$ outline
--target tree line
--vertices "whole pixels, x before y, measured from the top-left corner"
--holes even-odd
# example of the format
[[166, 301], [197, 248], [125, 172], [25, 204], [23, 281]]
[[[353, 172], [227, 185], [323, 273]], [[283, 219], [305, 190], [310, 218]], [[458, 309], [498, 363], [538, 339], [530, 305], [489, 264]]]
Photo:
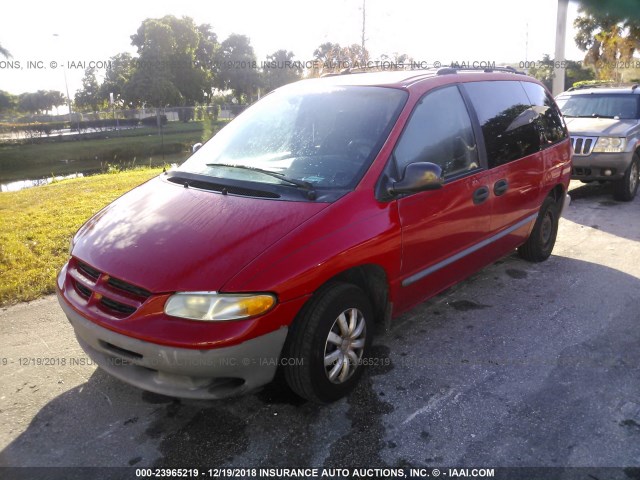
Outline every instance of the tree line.
[[[592, 81], [607, 81], [618, 82], [622, 81], [622, 71], [627, 64], [636, 64], [640, 61], [634, 61], [634, 56], [640, 47], [640, 9], [636, 0], [582, 0], [578, 10], [579, 14], [573, 22], [576, 33], [574, 40], [579, 49], [586, 53], [582, 62], [572, 61], [565, 61], [565, 85], [569, 87], [575, 84]], [[553, 81], [555, 60], [548, 55], [544, 55], [542, 60], [529, 70], [529, 74], [540, 80], [550, 89]], [[640, 69], [636, 69], [634, 78], [629, 78], [631, 82], [640, 83]]]
[[[294, 62], [294, 52], [285, 49], [277, 50], [259, 63], [248, 36], [233, 33], [221, 43], [209, 24], [197, 25], [192, 18], [168, 15], [161, 18], [144, 20], [135, 34], [129, 37], [138, 54], [120, 53], [110, 58], [110, 67], [99, 81], [96, 69], [88, 68], [72, 102], [75, 110], [96, 111], [109, 109], [111, 97], [118, 108], [212, 105], [219, 101], [221, 92], [227, 93], [239, 104], [251, 102], [259, 92], [266, 93], [285, 84], [310, 76], [317, 76], [347, 65], [362, 64], [369, 60], [369, 52], [357, 43], [346, 47], [330, 42], [322, 43], [313, 53], [313, 59], [318, 61], [319, 68], [304, 69], [299, 62]], [[574, 41], [585, 54], [584, 63], [568, 62], [568, 84], [593, 78], [617, 80], [618, 71], [613, 67], [616, 62], [632, 59], [640, 44], [640, 27], [637, 9], [621, 8], [622, 3], [606, 0], [584, 0], [579, 9], [580, 14], [574, 22], [577, 33]], [[68, 102], [61, 92], [41, 90], [16, 96], [0, 91], [0, 112], [13, 111], [43, 113]], [[550, 85], [553, 75], [553, 60], [547, 54], [529, 73]], [[407, 54], [396, 54], [391, 57], [383, 56], [382, 60], [400, 63], [411, 61]], [[9, 57], [10, 53], [0, 45], [0, 55]], [[325, 68], [326, 64], [339, 66]]]
[[[258, 92], [265, 93], [288, 83], [301, 79], [305, 73], [301, 62], [294, 62], [294, 52], [284, 49], [276, 50], [259, 63], [248, 36], [233, 33], [221, 43], [209, 24], [197, 25], [192, 18], [168, 15], [158, 19], [146, 19], [131, 38], [131, 43], [137, 50], [136, 56], [124, 51], [110, 58], [103, 79], [95, 68], [86, 68], [81, 87], [73, 97], [73, 108], [77, 111], [101, 111], [112, 107], [123, 108], [212, 105], [221, 99], [221, 92], [228, 93], [239, 104], [251, 102]], [[34, 92], [16, 96], [0, 91], [0, 111], [12, 110], [21, 112], [42, 113], [67, 103], [61, 92]], [[314, 58], [322, 63], [351, 64], [368, 58], [368, 53], [358, 45], [343, 47], [338, 44], [329, 42], [321, 45], [314, 51]], [[327, 68], [307, 73], [312, 76], [327, 73]]]

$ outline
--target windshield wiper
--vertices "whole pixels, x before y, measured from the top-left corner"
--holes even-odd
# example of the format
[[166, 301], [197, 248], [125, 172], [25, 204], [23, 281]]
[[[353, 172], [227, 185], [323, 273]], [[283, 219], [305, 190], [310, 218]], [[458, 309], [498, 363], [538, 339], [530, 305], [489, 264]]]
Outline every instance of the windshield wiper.
[[220, 163], [207, 163], [206, 166], [211, 167], [228, 167], [249, 170], [268, 175], [307, 191], [307, 197], [311, 200], [315, 200], [316, 194], [314, 187], [311, 183], [304, 181], [288, 177], [282, 173], [256, 167], [252, 167], [243, 165], [236, 165]]

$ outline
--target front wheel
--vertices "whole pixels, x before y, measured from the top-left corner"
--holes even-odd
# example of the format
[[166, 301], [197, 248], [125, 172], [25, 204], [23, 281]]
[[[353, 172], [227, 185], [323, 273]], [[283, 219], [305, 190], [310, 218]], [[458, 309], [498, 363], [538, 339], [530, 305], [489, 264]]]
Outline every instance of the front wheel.
[[635, 153], [632, 161], [627, 170], [622, 178], [614, 182], [613, 191], [614, 199], [622, 201], [629, 201], [633, 200], [638, 190], [640, 171], [640, 156], [636, 153]]
[[353, 389], [360, 378], [372, 339], [373, 321], [373, 313], [369, 300], [361, 289], [351, 284], [334, 282], [328, 285], [315, 294], [292, 324], [285, 347], [284, 354], [289, 360], [284, 368], [284, 376], [290, 388], [299, 396], [318, 403], [327, 403], [343, 397]]
[[559, 215], [559, 207], [555, 199], [549, 196], [545, 200], [542, 205], [532, 231], [526, 242], [518, 248], [518, 253], [520, 257], [528, 261], [535, 262], [541, 262], [545, 260], [550, 256], [555, 244], [558, 229]]

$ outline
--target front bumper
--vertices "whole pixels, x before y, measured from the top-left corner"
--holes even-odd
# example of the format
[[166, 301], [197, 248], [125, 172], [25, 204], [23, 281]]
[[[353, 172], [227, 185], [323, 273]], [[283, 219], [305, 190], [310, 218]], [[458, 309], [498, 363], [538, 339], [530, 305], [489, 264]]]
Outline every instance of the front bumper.
[[[589, 155], [573, 155], [572, 160], [573, 165], [572, 170], [572, 179], [587, 181], [598, 180], [614, 180], [622, 178], [627, 169], [631, 163], [633, 156], [633, 151], [629, 152], [613, 153], [592, 153]], [[607, 170], [611, 171], [611, 175], [604, 175]]]
[[169, 396], [198, 399], [219, 399], [246, 393], [270, 382], [273, 378], [280, 360], [280, 354], [289, 329], [284, 327], [234, 346], [203, 350], [180, 348], [156, 344], [123, 335], [104, 328], [86, 319], [75, 311], [58, 293], [59, 303], [73, 327], [80, 345], [91, 359], [104, 370], [123, 381], [142, 389]]

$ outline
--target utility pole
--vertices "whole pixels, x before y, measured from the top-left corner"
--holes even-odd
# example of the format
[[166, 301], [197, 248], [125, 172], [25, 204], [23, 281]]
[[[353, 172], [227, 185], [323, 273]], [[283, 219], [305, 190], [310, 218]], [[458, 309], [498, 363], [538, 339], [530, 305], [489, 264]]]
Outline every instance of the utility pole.
[[528, 65], [528, 56], [529, 36], [529, 24], [527, 21], [526, 25], [526, 29], [525, 48], [525, 68], [524, 70], [527, 75], [529, 70]]
[[365, 46], [365, 37], [366, 15], [366, 0], [363, 0], [362, 9], [362, 34], [361, 39], [362, 57], [364, 58], [360, 59], [364, 62], [368, 60], [367, 58]]
[[554, 77], [552, 87], [552, 94], [556, 96], [565, 90], [565, 46], [568, 0], [558, 0], [557, 18], [556, 25], [556, 40], [555, 47], [554, 70]]
[[[66, 73], [66, 68], [63, 62], [62, 67], [65, 85], [66, 94], [67, 98], [68, 113], [69, 121], [69, 129], [71, 133], [72, 127], [72, 113], [71, 98], [70, 100], [68, 85]], [[53, 37], [60, 38], [59, 34], [55, 33], [54, 32]], [[78, 126], [78, 134], [79, 132], [79, 124]], [[61, 52], [55, 52], [58, 54]]]

